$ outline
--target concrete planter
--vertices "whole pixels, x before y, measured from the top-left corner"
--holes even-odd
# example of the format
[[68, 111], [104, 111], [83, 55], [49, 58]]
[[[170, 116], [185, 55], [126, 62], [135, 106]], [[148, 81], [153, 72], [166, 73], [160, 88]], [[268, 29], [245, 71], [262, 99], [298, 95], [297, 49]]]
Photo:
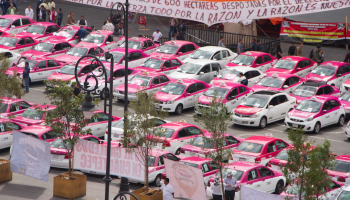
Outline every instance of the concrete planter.
[[[158, 190], [149, 189], [147, 193], [146, 192], [145, 193], [146, 189], [144, 186], [143, 188], [141, 188], [132, 192], [131, 193], [135, 195], [139, 200], [163, 200], [163, 196], [162, 192], [155, 194], [157, 191]], [[131, 195], [130, 200], [135, 200], [135, 197], [134, 199]]]
[[1, 183], [12, 180], [12, 173], [10, 169], [10, 160], [0, 159], [0, 183]]
[[73, 174], [72, 179], [66, 179], [69, 177], [68, 173], [64, 173], [62, 174], [54, 177], [53, 194], [53, 196], [58, 197], [60, 197], [70, 199], [74, 199], [86, 195], [86, 189], [87, 175]]

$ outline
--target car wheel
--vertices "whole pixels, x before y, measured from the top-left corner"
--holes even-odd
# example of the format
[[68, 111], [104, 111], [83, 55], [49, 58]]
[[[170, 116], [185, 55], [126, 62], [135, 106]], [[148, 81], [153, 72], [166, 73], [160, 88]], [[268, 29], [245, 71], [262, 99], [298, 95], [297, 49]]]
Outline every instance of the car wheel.
[[314, 133], [319, 133], [321, 128], [320, 122], [317, 122], [315, 125], [314, 129]]
[[180, 153], [180, 148], [178, 148], [175, 153], [175, 155], [180, 155], [181, 151]]
[[[100, 99], [104, 99], [109, 97], [109, 94], [108, 89], [104, 88], [101, 92], [100, 97]], [[104, 93], [107, 92], [107, 94]]]
[[345, 120], [344, 115], [341, 115], [338, 121], [338, 125], [341, 126], [343, 126], [345, 122]]
[[162, 175], [158, 174], [154, 181], [154, 185], [158, 187], [162, 186], [161, 185], [161, 176]]
[[278, 194], [282, 193], [284, 188], [283, 189], [284, 185], [284, 184], [283, 180], [279, 180], [277, 184], [275, 189], [275, 193]]
[[264, 128], [266, 127], [267, 123], [267, 119], [264, 115], [264, 117], [262, 117], [259, 123], [259, 127], [263, 129]]
[[182, 104], [178, 104], [175, 110], [175, 112], [178, 116], [179, 115], [182, 113], [183, 109], [183, 108]]

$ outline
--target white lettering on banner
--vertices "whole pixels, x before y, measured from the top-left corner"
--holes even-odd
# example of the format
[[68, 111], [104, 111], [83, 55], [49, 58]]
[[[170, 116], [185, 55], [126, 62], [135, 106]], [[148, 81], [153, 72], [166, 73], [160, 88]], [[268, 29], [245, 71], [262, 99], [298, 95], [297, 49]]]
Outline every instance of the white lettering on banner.
[[[334, 10], [349, 7], [350, 5], [350, 0], [271, 0], [249, 1], [239, 1], [223, 2], [220, 0], [198, 1], [177, 0], [129, 0], [129, 11], [153, 15], [159, 15], [169, 17], [173, 17], [191, 20], [201, 22], [210, 25], [218, 23], [231, 22], [236, 22], [244, 20], [258, 19], [262, 18], [281, 17]], [[72, 2], [106, 8], [111, 8], [111, 6], [118, 1], [102, 0], [65, 0]]]
[[[85, 140], [80, 140], [76, 145], [74, 149], [74, 168], [77, 169], [99, 173], [105, 174], [106, 169], [107, 146], [95, 143], [90, 142]], [[110, 174], [113, 175], [131, 178], [131, 179], [143, 181], [144, 179], [144, 168], [142, 164], [137, 157], [137, 152], [126, 152], [126, 149], [121, 147], [111, 147], [110, 166]]]

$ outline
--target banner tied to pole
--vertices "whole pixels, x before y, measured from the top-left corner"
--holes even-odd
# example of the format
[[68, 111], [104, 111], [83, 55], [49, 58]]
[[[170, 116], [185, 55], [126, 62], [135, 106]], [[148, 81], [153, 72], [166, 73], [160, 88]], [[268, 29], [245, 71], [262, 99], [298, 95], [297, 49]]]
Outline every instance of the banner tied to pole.
[[139, 16], [138, 23], [139, 25], [143, 25], [146, 26], [146, 18], [143, 16]]

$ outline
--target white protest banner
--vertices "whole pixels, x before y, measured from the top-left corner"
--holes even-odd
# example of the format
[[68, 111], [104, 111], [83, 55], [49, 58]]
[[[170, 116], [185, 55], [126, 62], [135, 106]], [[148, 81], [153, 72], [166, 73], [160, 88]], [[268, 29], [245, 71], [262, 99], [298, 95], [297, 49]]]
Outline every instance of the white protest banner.
[[206, 194], [203, 177], [202, 170], [197, 168], [182, 164], [168, 159], [164, 159], [166, 174], [167, 177], [169, 178], [170, 184], [173, 188], [175, 197], [194, 199], [198, 200], [199, 199], [207, 199]]
[[[84, 140], [79, 140], [74, 149], [74, 168], [84, 171], [96, 173], [105, 174], [106, 170], [107, 145], [94, 143]], [[126, 152], [126, 149], [121, 147], [111, 147], [111, 154], [110, 158], [111, 162], [110, 167], [110, 174], [113, 175], [125, 177], [136, 180], [144, 182], [144, 172], [142, 163], [139, 160], [136, 155], [136, 152]]]
[[13, 141], [11, 157], [10, 163], [11, 171], [17, 173], [32, 177], [41, 180], [48, 182], [48, 174], [50, 167], [51, 156], [50, 149], [50, 143], [19, 132], [17, 131], [13, 131]]
[[[218, 23], [231, 22], [246, 20], [288, 16], [320, 12], [334, 10], [349, 7], [350, 5], [350, 0], [329, 0], [325, 1], [313, 0], [275, 0], [245, 1], [230, 0], [232, 1], [220, 0], [194, 1], [186, 0], [129, 0], [129, 11], [153, 15], [159, 15], [167, 17], [172, 17], [184, 19], [201, 22], [210, 25]], [[111, 8], [114, 3], [119, 2], [124, 3], [124, 1], [110, 0], [64, 0], [77, 3], [107, 8]], [[117, 6], [114, 7], [116, 10]]]
[[[243, 185], [241, 185], [241, 199], [244, 200], [284, 200], [285, 198], [285, 196], [278, 195], [274, 194], [267, 193], [256, 190], [253, 189]], [[293, 197], [292, 199], [289, 200], [293, 200]]]

